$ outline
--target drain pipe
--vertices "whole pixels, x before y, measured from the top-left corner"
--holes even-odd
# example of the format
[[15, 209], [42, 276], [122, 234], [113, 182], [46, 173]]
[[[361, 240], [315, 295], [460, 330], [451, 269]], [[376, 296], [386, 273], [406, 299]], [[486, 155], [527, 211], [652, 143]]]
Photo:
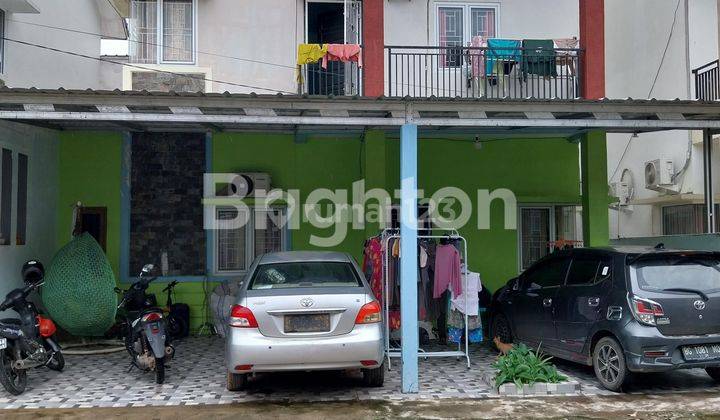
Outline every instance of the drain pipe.
[[[689, 13], [689, 0], [684, 0], [685, 16], [684, 22], [685, 24], [685, 51], [686, 73], [689, 75], [691, 67], [690, 58], [690, 46]], [[685, 161], [681, 169], [676, 172], [671, 178], [673, 184], [677, 183], [677, 179], [683, 175], [689, 167], [692, 157], [692, 149], [693, 145], [692, 140], [692, 131], [687, 131], [688, 140]], [[692, 89], [690, 76], [686, 77], [686, 94], [688, 99], [692, 99]], [[677, 193], [682, 193], [682, 186], [680, 186]]]

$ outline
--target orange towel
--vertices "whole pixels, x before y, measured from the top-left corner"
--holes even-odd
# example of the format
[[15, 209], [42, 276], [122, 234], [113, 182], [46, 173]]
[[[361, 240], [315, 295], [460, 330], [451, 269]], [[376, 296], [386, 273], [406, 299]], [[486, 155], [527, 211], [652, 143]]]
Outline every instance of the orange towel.
[[323, 69], [327, 69], [327, 65], [328, 61], [357, 62], [359, 68], [362, 68], [362, 47], [358, 44], [327, 44], [327, 53], [323, 58], [322, 65]]

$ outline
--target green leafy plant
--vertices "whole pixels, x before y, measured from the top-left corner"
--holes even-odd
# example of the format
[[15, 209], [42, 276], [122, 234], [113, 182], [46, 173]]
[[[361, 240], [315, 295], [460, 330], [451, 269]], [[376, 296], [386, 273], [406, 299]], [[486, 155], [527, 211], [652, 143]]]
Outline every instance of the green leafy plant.
[[532, 385], [539, 382], [548, 383], [558, 383], [567, 379], [559, 373], [554, 365], [550, 363], [551, 357], [542, 355], [539, 350], [534, 351], [523, 344], [519, 344], [514, 346], [506, 355], [502, 355], [498, 359], [492, 366], [498, 371], [495, 377], [496, 388], [505, 383], [514, 383], [519, 389], [525, 384]]

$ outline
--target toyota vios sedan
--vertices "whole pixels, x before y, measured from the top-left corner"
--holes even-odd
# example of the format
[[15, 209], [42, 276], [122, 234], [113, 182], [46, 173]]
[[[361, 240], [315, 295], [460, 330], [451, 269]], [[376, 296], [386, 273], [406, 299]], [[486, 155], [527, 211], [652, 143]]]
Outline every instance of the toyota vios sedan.
[[612, 391], [621, 390], [631, 373], [658, 372], [684, 368], [704, 368], [713, 379], [720, 382], [720, 253], [711, 252], [667, 250], [659, 246], [655, 248], [638, 248], [632, 247], [564, 250], [550, 255], [537, 262], [494, 294], [492, 334], [505, 342], [520, 341], [535, 346], [541, 345], [544, 352], [557, 357], [593, 366], [599, 382]]
[[382, 386], [384, 380], [383, 349], [383, 334], [381, 324], [381, 308], [353, 258], [346, 254], [334, 252], [314, 252], [297, 251], [265, 254], [255, 259], [239, 289], [236, 304], [231, 308], [229, 332], [226, 345], [227, 387], [230, 391], [245, 389], [249, 376], [258, 372], [362, 369], [364, 383], [368, 386]]

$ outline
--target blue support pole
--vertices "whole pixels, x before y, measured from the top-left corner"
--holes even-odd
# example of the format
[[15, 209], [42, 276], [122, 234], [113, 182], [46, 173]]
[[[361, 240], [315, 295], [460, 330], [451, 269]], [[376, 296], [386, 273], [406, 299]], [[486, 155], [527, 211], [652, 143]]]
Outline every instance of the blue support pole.
[[419, 348], [418, 329], [417, 282], [418, 275], [417, 252], [417, 126], [413, 124], [404, 124], [401, 129], [400, 162], [401, 188], [401, 228], [400, 232], [401, 242], [400, 293], [401, 295], [402, 387], [402, 393], [418, 393], [418, 352]]

